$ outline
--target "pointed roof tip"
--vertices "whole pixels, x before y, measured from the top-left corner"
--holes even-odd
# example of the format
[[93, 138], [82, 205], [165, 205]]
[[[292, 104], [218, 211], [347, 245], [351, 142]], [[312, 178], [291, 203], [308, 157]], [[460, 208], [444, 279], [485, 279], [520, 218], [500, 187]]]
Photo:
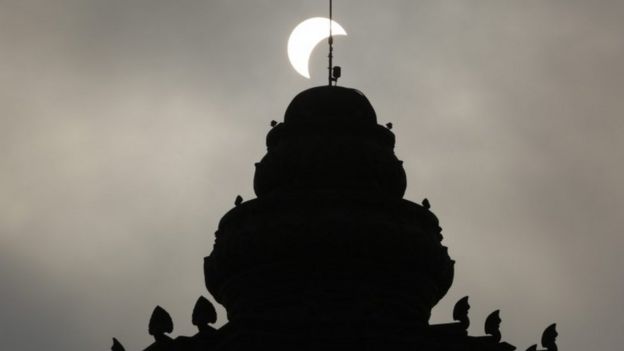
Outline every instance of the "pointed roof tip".
[[243, 200], [242, 196], [238, 195], [237, 196], [235, 199], [235, 206], [239, 206], [243, 201]]
[[543, 346], [548, 349], [551, 349], [556, 343], [556, 339], [558, 335], [558, 333], [556, 329], [556, 323], [554, 323], [550, 325], [544, 330], [541, 340], [542, 346]]
[[488, 315], [487, 319], [491, 319], [489, 318], [496, 319], [496, 318], [500, 319], [500, 310], [498, 309], [496, 310], [495, 310]]
[[192, 324], [198, 327], [202, 325], [211, 324], [215, 323], [217, 319], [216, 311], [212, 303], [206, 298], [204, 296], [200, 296], [196, 302], [192, 314]]
[[429, 202], [428, 198], [424, 198], [422, 201], [422, 205], [425, 209], [429, 210], [431, 207], [430, 200]]
[[544, 332], [552, 332], [556, 333], [556, 328], [557, 324], [555, 323], [553, 323], [547, 327]]
[[499, 333], [501, 320], [500, 315], [500, 310], [497, 309], [491, 313], [490, 313], [486, 319], [484, 327], [485, 329], [485, 333], [489, 335], [494, 335], [495, 333]]
[[148, 330], [149, 334], [154, 336], [173, 332], [173, 322], [171, 317], [167, 311], [163, 308], [161, 306], [157, 305], [154, 309], [150, 318]]
[[111, 348], [111, 351], [125, 351], [125, 349], [121, 343], [114, 337], [113, 338], [113, 344]]
[[458, 321], [462, 321], [462, 320], [467, 318], [468, 316], [468, 311], [470, 308], [469, 301], [468, 303], [469, 298], [468, 296], [464, 296], [464, 297], [457, 301], [457, 302], [454, 307], [453, 312], [453, 319]]
[[457, 308], [460, 306], [466, 306], [467, 308], [471, 307], [469, 305], [469, 296], [465, 296], [461, 298], [456, 302], [455, 307]]

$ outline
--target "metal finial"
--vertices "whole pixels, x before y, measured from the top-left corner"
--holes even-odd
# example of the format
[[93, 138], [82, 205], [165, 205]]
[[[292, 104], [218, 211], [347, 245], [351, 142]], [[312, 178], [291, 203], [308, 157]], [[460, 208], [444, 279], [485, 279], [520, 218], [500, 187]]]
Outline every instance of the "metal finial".
[[337, 85], [338, 80], [341, 76], [341, 67], [337, 66], [333, 67], [333, 33], [332, 29], [333, 15], [333, 1], [329, 0], [329, 36], [328, 40], [329, 46], [329, 53], [328, 57], [329, 61], [328, 70], [328, 86]]
[[329, 36], [328, 40], [329, 48], [328, 61], [329, 59], [328, 72], [328, 85], [331, 86], [333, 81], [334, 81], [333, 74], [333, 35], [332, 31], [333, 9], [333, 1], [329, 0]]

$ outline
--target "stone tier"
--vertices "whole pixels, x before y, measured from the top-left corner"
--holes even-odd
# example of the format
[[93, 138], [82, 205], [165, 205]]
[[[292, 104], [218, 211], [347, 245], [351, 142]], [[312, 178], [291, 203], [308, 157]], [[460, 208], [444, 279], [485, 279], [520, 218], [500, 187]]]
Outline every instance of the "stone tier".
[[380, 197], [342, 190], [275, 193], [243, 203], [230, 211], [221, 220], [212, 254], [205, 259], [205, 277], [208, 290], [228, 310], [228, 319], [233, 323], [259, 322], [277, 325], [287, 323], [351, 324], [356, 323], [386, 329], [380, 323], [392, 325], [426, 326], [431, 309], [445, 294], [453, 280], [453, 263], [441, 241], [440, 228], [436, 217], [430, 211], [415, 203], [390, 197]]

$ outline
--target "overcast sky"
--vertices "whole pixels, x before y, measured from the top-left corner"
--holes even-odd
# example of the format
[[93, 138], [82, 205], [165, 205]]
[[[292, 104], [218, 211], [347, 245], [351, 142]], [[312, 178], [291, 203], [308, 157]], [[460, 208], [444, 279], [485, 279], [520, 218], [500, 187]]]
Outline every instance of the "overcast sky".
[[[189, 319], [195, 300], [204, 290], [202, 258], [210, 253], [217, 224], [239, 194], [252, 199], [253, 166], [264, 154], [270, 119], [281, 120], [289, 102], [300, 90], [325, 83], [326, 47], [320, 44], [312, 54], [311, 81], [299, 76], [288, 63], [285, 46], [291, 30], [305, 18], [326, 15], [326, 1], [298, 0], [213, 1], [185, 0], [0, 0], [0, 342], [5, 350], [106, 350], [116, 335], [130, 351], [142, 349], [152, 341], [146, 331], [151, 310], [159, 303], [173, 315], [176, 335], [194, 333]], [[522, 350], [539, 341], [543, 328], [557, 321], [560, 350], [618, 350], [624, 328], [624, 281], [622, 252], [624, 248], [624, 2], [557, 0], [454, 0], [404, 1], [336, 0], [334, 15], [350, 36], [336, 38], [335, 63], [343, 67], [342, 85], [358, 88], [370, 98], [380, 123], [393, 122], [397, 140], [396, 155], [403, 160], [409, 178], [406, 198], [418, 202], [427, 196], [440, 220], [450, 255], [457, 261], [455, 284], [434, 312], [433, 322], [451, 321], [452, 305], [462, 296], [471, 295], [471, 334], [482, 335], [485, 316], [500, 307], [503, 338]]]

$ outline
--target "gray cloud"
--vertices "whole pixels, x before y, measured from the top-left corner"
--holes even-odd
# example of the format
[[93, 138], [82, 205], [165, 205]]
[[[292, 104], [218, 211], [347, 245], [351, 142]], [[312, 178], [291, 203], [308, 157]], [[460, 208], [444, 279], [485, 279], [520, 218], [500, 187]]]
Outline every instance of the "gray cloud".
[[[9, 350], [106, 349], [112, 336], [118, 336], [130, 350], [148, 345], [147, 320], [156, 303], [172, 312], [178, 333], [191, 332], [190, 312], [197, 295], [203, 294], [202, 258], [210, 252], [217, 221], [230, 208], [237, 193], [252, 198], [253, 163], [262, 157], [269, 120], [280, 119], [290, 99], [300, 90], [324, 82], [325, 52], [319, 46], [312, 59], [313, 82], [304, 81], [288, 65], [285, 52], [287, 34], [301, 19], [326, 14], [323, 2], [285, 1], [54, 1], [21, 0], [0, 2], [0, 221], [1, 336]], [[336, 2], [335, 14], [350, 36], [336, 39], [336, 62], [344, 67], [343, 84], [361, 89], [375, 106], [380, 122], [393, 121], [397, 138], [397, 155], [404, 160], [408, 175], [408, 198], [416, 201], [428, 196], [444, 227], [445, 241], [458, 264], [455, 285], [434, 313], [434, 321], [449, 320], [453, 303], [461, 296], [471, 294], [474, 334], [481, 333], [481, 321], [493, 309], [502, 308], [503, 335], [521, 349], [538, 341], [543, 327], [557, 320], [562, 350], [611, 349], [618, 344], [623, 324], [621, 257], [624, 198], [623, 136], [624, 46], [621, 39], [624, 6], [619, 1], [475, 1], [344, 1]]]

